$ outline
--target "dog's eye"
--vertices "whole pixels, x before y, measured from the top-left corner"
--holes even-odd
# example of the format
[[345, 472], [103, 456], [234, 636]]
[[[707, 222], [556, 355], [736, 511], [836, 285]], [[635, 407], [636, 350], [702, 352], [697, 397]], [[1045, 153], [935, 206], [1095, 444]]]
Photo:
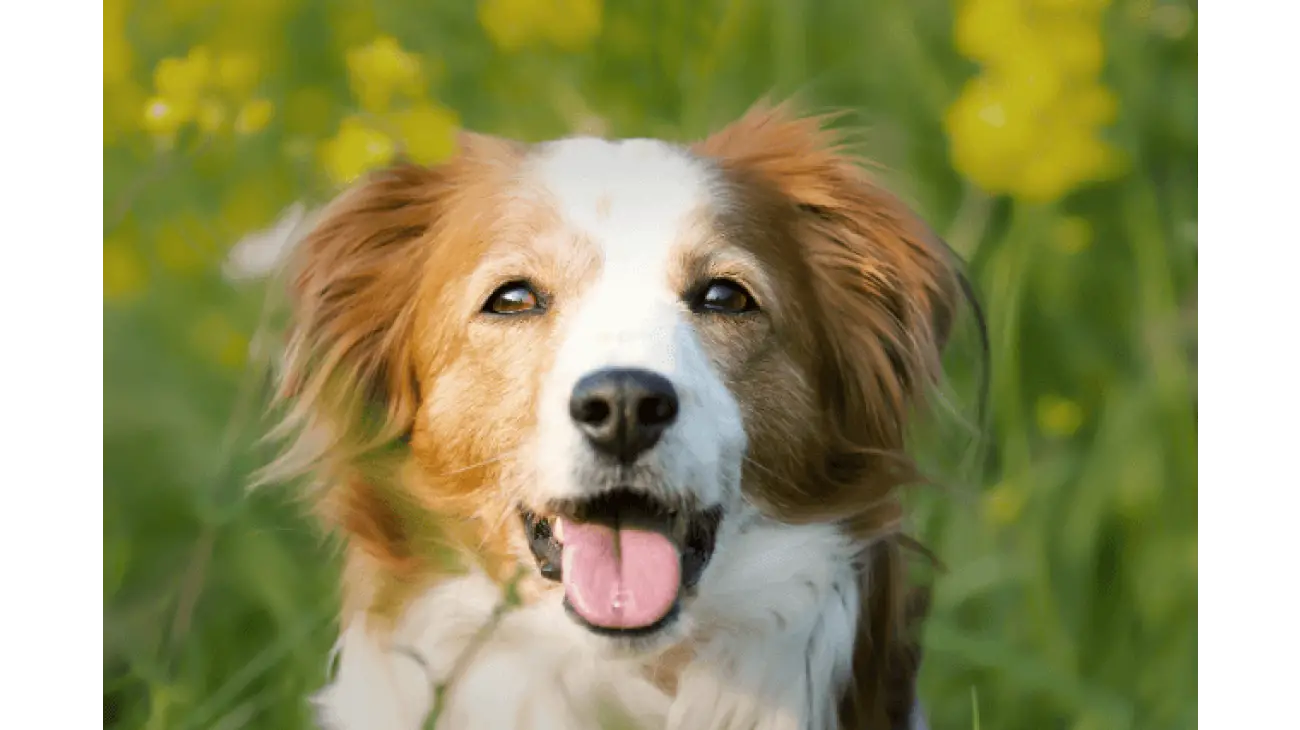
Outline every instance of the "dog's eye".
[[489, 297], [482, 310], [485, 313], [503, 315], [523, 314], [541, 311], [542, 307], [541, 298], [531, 286], [525, 282], [515, 281], [501, 286]]
[[724, 279], [716, 279], [709, 282], [702, 290], [695, 304], [695, 309], [699, 311], [729, 314], [737, 314], [755, 310], [757, 306], [753, 298], [740, 284]]

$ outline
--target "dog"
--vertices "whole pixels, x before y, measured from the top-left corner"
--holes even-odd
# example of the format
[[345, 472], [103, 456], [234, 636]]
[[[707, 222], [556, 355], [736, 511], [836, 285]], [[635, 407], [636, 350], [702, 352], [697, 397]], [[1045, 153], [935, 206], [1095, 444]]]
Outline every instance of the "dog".
[[290, 323], [276, 398], [282, 417], [274, 432], [287, 445], [268, 478], [305, 481], [312, 508], [343, 540], [342, 610], [332, 678], [311, 700], [320, 726], [338, 730], [642, 728], [685, 730], [898, 730], [920, 726], [914, 687], [920, 660], [916, 634], [925, 598], [909, 586], [899, 487], [920, 477], [903, 450], [909, 418], [942, 375], [941, 355], [968, 287], [957, 258], [905, 204], [874, 181], [823, 116], [801, 115], [788, 104], [761, 103], [724, 129], [695, 144], [574, 137], [534, 145], [463, 132], [454, 159], [433, 167], [399, 163], [356, 184], [321, 211], [287, 263]]

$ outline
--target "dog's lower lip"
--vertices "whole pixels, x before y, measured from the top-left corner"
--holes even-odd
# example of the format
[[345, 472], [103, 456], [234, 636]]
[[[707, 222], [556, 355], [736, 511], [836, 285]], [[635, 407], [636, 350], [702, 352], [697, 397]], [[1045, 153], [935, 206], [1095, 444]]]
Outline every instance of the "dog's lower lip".
[[680, 615], [680, 602], [675, 603], [667, 614], [651, 625], [637, 628], [617, 629], [600, 626], [588, 622], [575, 610], [566, 598], [564, 602], [564, 610], [572, 619], [591, 632], [603, 636], [622, 638], [636, 638], [653, 635], [672, 625]]

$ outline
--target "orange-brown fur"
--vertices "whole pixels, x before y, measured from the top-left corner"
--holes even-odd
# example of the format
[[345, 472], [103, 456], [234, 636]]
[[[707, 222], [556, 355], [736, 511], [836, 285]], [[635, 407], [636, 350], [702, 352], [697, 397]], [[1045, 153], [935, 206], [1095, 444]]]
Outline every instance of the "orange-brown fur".
[[[699, 153], [719, 160], [742, 188], [760, 199], [743, 208], [776, 218], [751, 222], [744, 230], [755, 241], [774, 238], [771, 249], [793, 239], [802, 245], [802, 258], [786, 254], [779, 265], [792, 279], [809, 281], [802, 294], [809, 309], [799, 319], [814, 324], [809, 353], [822, 360], [804, 372], [817, 373], [821, 430], [752, 435], [752, 461], [763, 460], [762, 467], [746, 474], [745, 483], [772, 514], [788, 521], [843, 521], [865, 542], [875, 542], [863, 566], [864, 595], [869, 597], [855, 647], [853, 683], [842, 702], [842, 727], [901, 727], [911, 706], [911, 686], [919, 658], [906, 609], [907, 590], [901, 544], [889, 538], [900, 529], [901, 510], [895, 489], [918, 475], [903, 454], [908, 413], [924, 389], [941, 377], [940, 354], [960, 297], [959, 275], [947, 251], [899, 200], [869, 179], [861, 164], [848, 155], [820, 118], [791, 119], [783, 109], [760, 106], [734, 125], [697, 146]], [[781, 444], [802, 442], [806, 451], [792, 456]], [[756, 424], [784, 423], [778, 418], [758, 418]], [[783, 198], [795, 204], [780, 206], [773, 198]], [[779, 407], [788, 410], [791, 401], [782, 398]], [[786, 456], [784, 464], [774, 463], [774, 455]]]
[[[290, 344], [286, 361], [283, 435], [295, 438], [273, 475], [314, 474], [322, 513], [346, 538], [344, 621], [364, 611], [394, 613], [415, 590], [457, 570], [455, 559], [474, 561], [504, 582], [515, 564], [508, 545], [513, 505], [497, 486], [532, 421], [538, 381], [550, 363], [546, 326], [466, 330], [466, 278], [492, 270], [509, 280], [511, 261], [525, 260], [557, 289], [578, 289], [598, 264], [584, 244], [558, 229], [543, 205], [504, 201], [501, 193], [522, 152], [512, 143], [467, 134], [456, 160], [434, 169], [403, 165], [378, 174], [333, 205], [297, 251]], [[750, 281], [758, 298], [772, 298], [768, 320], [711, 321], [697, 333], [744, 412], [750, 446], [743, 483], [748, 497], [783, 522], [842, 522], [867, 548], [861, 567], [865, 602], [853, 663], [854, 679], [840, 703], [842, 728], [900, 727], [911, 703], [917, 659], [909, 622], [897, 486], [917, 476], [903, 452], [908, 412], [940, 371], [939, 357], [960, 293], [955, 263], [902, 203], [873, 182], [819, 119], [795, 118], [784, 107], [759, 106], [731, 127], [694, 146], [695, 154], [717, 161], [739, 206], [700, 225], [698, 246], [719, 256], [713, 268]], [[671, 691], [689, 646], [654, 667], [656, 680]]]

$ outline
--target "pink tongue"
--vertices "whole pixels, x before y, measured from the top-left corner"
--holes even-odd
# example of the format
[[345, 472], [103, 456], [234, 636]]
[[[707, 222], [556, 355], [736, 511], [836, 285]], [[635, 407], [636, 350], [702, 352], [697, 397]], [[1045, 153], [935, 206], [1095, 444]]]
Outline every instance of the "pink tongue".
[[667, 538], [655, 532], [630, 529], [615, 530], [609, 527], [565, 521], [562, 527], [562, 575], [568, 601], [577, 614], [595, 626], [614, 629], [631, 629], [649, 626], [663, 618], [675, 604], [680, 584], [680, 560], [676, 548]]

